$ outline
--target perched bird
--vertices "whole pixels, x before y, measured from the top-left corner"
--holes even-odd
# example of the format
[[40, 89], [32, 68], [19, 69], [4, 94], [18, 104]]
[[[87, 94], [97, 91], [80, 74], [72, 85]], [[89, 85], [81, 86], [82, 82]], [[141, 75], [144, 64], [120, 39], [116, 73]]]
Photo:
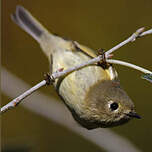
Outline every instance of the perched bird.
[[[135, 112], [133, 103], [125, 91], [121, 88], [117, 73], [113, 66], [105, 62], [101, 62], [100, 64], [95, 64], [87, 66], [71, 73], [63, 77], [56, 79], [54, 83], [54, 86], [59, 96], [61, 97], [65, 104], [71, 112], [75, 120], [82, 126], [88, 129], [92, 129], [102, 127], [110, 127], [119, 125], [129, 121], [132, 117], [139, 118], [141, 117]], [[97, 56], [97, 53], [93, 50], [72, 40], [67, 40], [56, 35], [52, 34], [45, 29], [28, 11], [21, 6], [16, 6], [16, 12], [11, 16], [14, 22], [34, 38], [40, 45], [43, 51], [47, 57], [51, 65], [50, 72], [55, 72], [59, 69], [64, 68], [64, 70], [89, 60], [92, 58]]]

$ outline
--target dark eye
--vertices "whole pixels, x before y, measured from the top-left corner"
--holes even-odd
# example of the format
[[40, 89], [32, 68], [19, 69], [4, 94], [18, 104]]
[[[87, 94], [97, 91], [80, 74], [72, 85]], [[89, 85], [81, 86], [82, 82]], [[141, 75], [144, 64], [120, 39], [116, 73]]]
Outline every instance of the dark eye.
[[110, 104], [110, 108], [112, 111], [117, 110], [119, 106], [118, 107], [118, 103], [114, 102]]

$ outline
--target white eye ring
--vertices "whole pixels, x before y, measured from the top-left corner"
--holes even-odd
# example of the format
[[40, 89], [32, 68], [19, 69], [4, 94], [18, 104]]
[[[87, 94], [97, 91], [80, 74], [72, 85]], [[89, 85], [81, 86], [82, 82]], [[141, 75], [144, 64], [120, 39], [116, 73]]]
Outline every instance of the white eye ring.
[[117, 111], [119, 107], [119, 104], [118, 103], [113, 101], [109, 101], [108, 106], [111, 111]]

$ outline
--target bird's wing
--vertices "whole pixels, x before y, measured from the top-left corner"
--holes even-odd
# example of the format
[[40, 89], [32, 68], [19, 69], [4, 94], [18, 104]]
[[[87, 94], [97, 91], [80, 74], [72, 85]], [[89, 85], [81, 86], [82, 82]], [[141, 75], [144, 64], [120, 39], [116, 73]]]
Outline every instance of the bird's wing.
[[82, 45], [75, 41], [73, 41], [74, 46], [76, 49], [77, 50], [82, 52], [92, 58], [98, 57], [96, 56], [98, 55], [97, 51], [94, 50], [89, 48], [89, 47]]

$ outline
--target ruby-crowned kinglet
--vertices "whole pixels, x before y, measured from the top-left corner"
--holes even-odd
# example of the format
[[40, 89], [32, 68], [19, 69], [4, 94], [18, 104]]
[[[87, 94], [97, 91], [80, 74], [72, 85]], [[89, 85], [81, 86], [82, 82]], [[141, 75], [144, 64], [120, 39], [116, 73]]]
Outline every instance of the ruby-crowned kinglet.
[[[102, 127], [110, 127], [119, 125], [124, 123], [134, 117], [136, 118], [140, 118], [140, 116], [136, 114], [133, 103], [124, 90], [120, 86], [118, 78], [117, 73], [113, 66], [106, 63], [101, 63], [87, 66], [71, 73], [63, 77], [56, 79], [54, 83], [54, 86], [60, 96], [68, 108], [71, 112], [75, 120], [84, 127], [88, 129], [92, 129]], [[52, 34], [47, 31], [30, 13], [21, 6], [17, 6], [16, 13], [12, 15], [13, 21], [34, 38], [40, 45], [43, 51], [48, 58], [51, 65], [51, 72], [55, 72], [59, 69], [64, 68], [64, 70], [68, 68], [72, 67], [89, 60], [92, 58], [97, 56], [96, 52], [89, 48], [71, 40], [67, 40], [60, 37]]]

